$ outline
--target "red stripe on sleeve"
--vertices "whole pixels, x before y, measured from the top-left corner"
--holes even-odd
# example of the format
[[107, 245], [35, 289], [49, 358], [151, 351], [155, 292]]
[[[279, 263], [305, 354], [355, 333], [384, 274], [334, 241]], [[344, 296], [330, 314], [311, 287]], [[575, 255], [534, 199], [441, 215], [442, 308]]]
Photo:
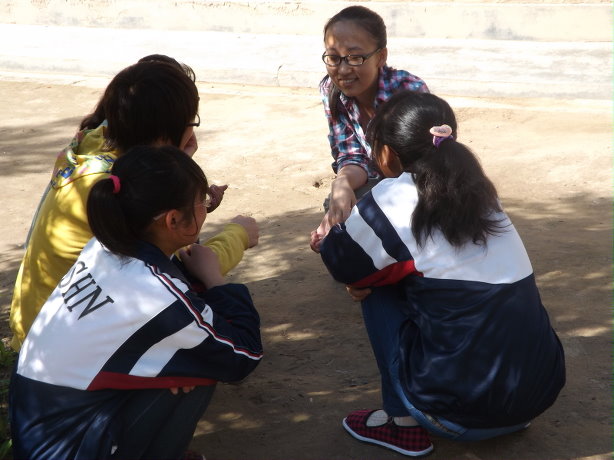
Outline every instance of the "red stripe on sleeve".
[[394, 284], [411, 274], [423, 275], [415, 269], [415, 264], [413, 260], [408, 260], [395, 263], [384, 268], [351, 285], [358, 288], [374, 287]]
[[189, 386], [211, 386], [217, 384], [216, 380], [206, 378], [184, 377], [149, 377], [133, 376], [119, 373], [109, 372], [101, 372], [92, 381], [86, 390], [90, 391], [108, 389], [156, 389]]

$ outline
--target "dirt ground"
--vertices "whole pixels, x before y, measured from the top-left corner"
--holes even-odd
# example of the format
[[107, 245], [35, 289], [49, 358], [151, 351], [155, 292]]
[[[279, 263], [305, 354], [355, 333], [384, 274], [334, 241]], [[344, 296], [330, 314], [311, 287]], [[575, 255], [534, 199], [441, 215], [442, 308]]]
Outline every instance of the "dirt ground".
[[[378, 374], [357, 306], [328, 275], [318, 256], [308, 249], [308, 232], [318, 224], [332, 177], [326, 137], [327, 129], [316, 90], [201, 85], [200, 148], [195, 157], [215, 184], [230, 184], [222, 207], [208, 217], [203, 237], [240, 212], [254, 216], [261, 225], [260, 245], [248, 251], [230, 279], [247, 284], [262, 317], [265, 357], [254, 373], [240, 385], [219, 385], [215, 399], [197, 429], [192, 446], [212, 460], [278, 460], [386, 459], [401, 458], [399, 454], [355, 441], [345, 433], [339, 422], [352, 409], [380, 407]], [[557, 402], [524, 432], [481, 443], [457, 443], [434, 437], [435, 450], [429, 458], [478, 460], [612, 458], [612, 259], [612, 121], [609, 101], [504, 100], [448, 98], [459, 118], [461, 139], [475, 150], [499, 190], [502, 201], [527, 246], [546, 307], [566, 350], [568, 381]], [[8, 336], [7, 320], [12, 288], [32, 214], [49, 177], [55, 154], [68, 143], [81, 117], [92, 109], [105, 82], [58, 84], [34, 80], [12, 81], [5, 79], [0, 84], [0, 171], [7, 195], [0, 211], [0, 298], [2, 337]]]

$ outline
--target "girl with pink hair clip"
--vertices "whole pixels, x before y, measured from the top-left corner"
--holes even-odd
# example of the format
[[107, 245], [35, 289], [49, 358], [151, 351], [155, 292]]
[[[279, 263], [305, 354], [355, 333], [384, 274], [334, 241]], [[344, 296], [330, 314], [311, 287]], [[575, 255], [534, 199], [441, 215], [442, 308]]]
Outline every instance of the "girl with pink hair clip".
[[427, 432], [458, 441], [477, 441], [521, 430], [554, 403], [565, 382], [564, 352], [541, 301], [532, 267], [523, 243], [499, 201], [494, 184], [485, 175], [475, 155], [457, 139], [457, 126], [453, 111], [445, 101], [431, 94], [406, 91], [393, 96], [382, 106], [370, 124], [367, 134], [378, 169], [385, 178], [357, 202], [346, 221], [332, 227], [321, 243], [320, 254], [332, 277], [345, 284], [354, 300], [362, 301], [363, 318], [381, 375], [383, 409], [353, 411], [343, 421], [343, 426], [355, 439], [389, 448], [410, 457], [428, 454], [433, 448]]

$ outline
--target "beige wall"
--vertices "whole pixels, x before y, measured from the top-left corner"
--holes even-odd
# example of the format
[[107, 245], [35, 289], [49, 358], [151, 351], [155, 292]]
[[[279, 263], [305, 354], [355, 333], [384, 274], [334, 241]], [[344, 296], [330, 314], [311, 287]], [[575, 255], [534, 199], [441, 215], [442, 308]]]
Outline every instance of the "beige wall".
[[423, 78], [433, 92], [467, 96], [586, 98], [609, 100], [612, 93], [611, 3], [597, 0], [577, 4], [577, 0], [503, 0], [484, 2], [470, 0], [412, 1], [302, 1], [280, 0], [0, 0], [0, 75], [63, 75], [78, 81], [87, 78], [107, 78], [144, 55], [155, 53], [167, 54], [191, 65], [202, 82], [316, 88], [325, 71], [320, 58], [322, 51], [322, 28], [327, 19], [351, 2], [367, 6], [382, 14], [389, 31], [389, 65], [410, 71]]
[[[319, 35], [326, 18], [352, 2], [346, 1], [318, 1], [158, 0], [3, 0], [0, 4], [0, 22], [7, 24], [22, 24], [121, 28], [217, 31], [239, 33]], [[486, 2], [449, 0], [440, 2], [420, 1], [407, 2], [369, 1], [354, 2], [373, 8], [385, 18], [391, 37], [518, 40], [547, 41], [579, 41], [610, 42], [612, 37], [612, 8], [610, 2], [599, 0], [578, 3], [573, 0], [535, 1], [509, 1]]]

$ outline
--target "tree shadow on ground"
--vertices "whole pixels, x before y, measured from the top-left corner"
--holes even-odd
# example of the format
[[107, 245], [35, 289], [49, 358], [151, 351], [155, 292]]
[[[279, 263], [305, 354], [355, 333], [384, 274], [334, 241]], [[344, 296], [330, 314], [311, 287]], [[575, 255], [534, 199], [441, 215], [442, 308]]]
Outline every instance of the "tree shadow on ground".
[[[68, 145], [72, 137], [77, 132], [81, 117], [70, 117], [47, 123], [41, 126], [0, 127], [0, 136], [1, 142], [0, 149], [3, 153], [0, 157], [0, 177], [20, 177], [32, 173], [51, 172], [56, 156], [64, 147]], [[6, 155], [6, 151], [19, 152], [27, 152], [27, 157], [23, 156], [23, 161], [15, 161], [14, 156]], [[74, 127], [73, 131], [66, 131], [66, 126]]]
[[[261, 238], [259, 246], [247, 252], [243, 261], [230, 277], [230, 281], [246, 283], [261, 314], [265, 356], [256, 372], [239, 384], [219, 385], [213, 403], [198, 427], [193, 446], [212, 459], [317, 459], [326, 451], [325, 459], [372, 458], [399, 458], [395, 453], [359, 443], [345, 434], [339, 421], [350, 410], [380, 406], [378, 373], [364, 329], [358, 305], [351, 301], [342, 286], [331, 279], [320, 260], [308, 247], [308, 232], [321, 217], [319, 210], [307, 209], [270, 217], [261, 223]], [[458, 443], [435, 438], [436, 449], [430, 458], [531, 459], [544, 460], [608, 455], [611, 451], [611, 241], [611, 199], [583, 193], [559, 202], [522, 201], [506, 199], [506, 208], [524, 241], [531, 259], [545, 305], [566, 349], [569, 381], [554, 406], [535, 420], [528, 430], [493, 440], [476, 443]], [[21, 251], [17, 246], [2, 258], [0, 275], [1, 320], [6, 326], [10, 298]], [[575, 428], [579, 423], [594, 435], [589, 439], [581, 437]], [[206, 234], [212, 234], [220, 229], [220, 225], [206, 225]]]

